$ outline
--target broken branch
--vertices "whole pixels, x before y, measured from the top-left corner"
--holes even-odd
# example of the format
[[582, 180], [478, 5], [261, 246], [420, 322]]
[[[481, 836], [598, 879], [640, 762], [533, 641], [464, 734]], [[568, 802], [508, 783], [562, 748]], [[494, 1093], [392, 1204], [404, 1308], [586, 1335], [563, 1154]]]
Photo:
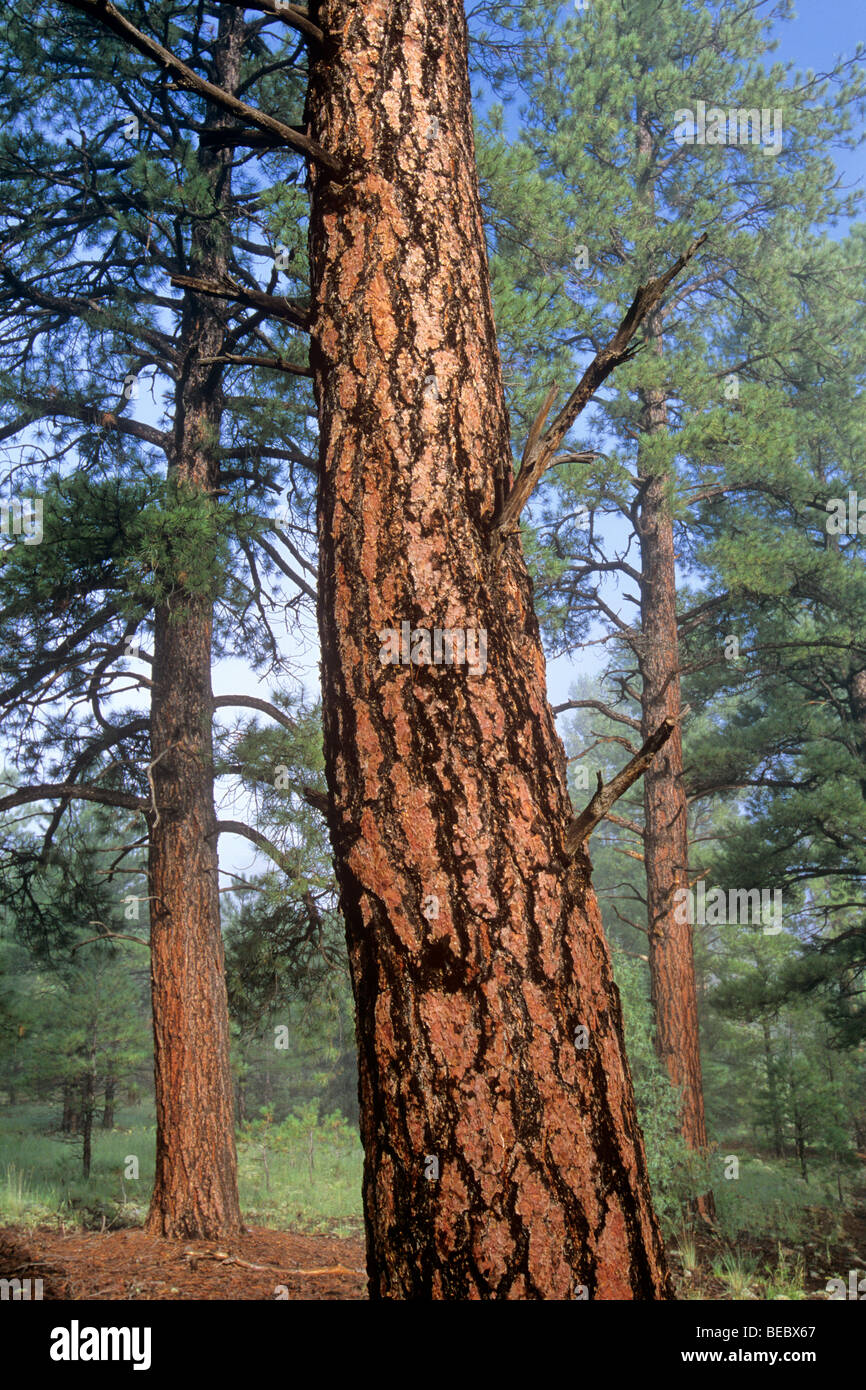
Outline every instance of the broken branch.
[[[522, 511], [536, 485], [549, 466], [568, 432], [594, 394], [615, 368], [632, 358], [639, 349], [632, 340], [641, 323], [659, 302], [666, 288], [692, 258], [708, 238], [702, 233], [665, 273], [640, 286], [629, 309], [609, 343], [596, 354], [569, 398], [546, 432], [541, 432], [557, 390], [556, 386], [551, 387], [532, 426], [517, 477], [511, 490], [494, 519], [492, 530], [492, 548], [495, 556], [500, 552], [507, 534], [516, 529]], [[587, 452], [587, 461], [596, 456], [594, 452]]]
[[596, 827], [606, 816], [611, 807], [650, 766], [658, 752], [671, 736], [676, 726], [676, 722], [666, 718], [650, 736], [636, 755], [605, 785], [599, 772], [597, 790], [581, 815], [573, 821], [566, 835], [565, 846], [568, 853], [575, 853]]

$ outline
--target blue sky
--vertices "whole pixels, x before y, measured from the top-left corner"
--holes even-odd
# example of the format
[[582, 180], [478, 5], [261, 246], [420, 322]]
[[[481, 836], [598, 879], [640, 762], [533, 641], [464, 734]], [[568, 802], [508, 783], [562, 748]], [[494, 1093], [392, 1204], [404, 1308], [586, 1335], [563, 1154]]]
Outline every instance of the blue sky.
[[866, 41], [866, 8], [862, 0], [801, 0], [796, 7], [796, 20], [777, 26], [777, 34], [781, 41], [778, 57], [791, 59], [804, 68], [810, 67], [818, 71], [827, 70], [837, 55], [852, 56], [858, 41]]
[[[780, 40], [775, 56], [778, 61], [790, 60], [803, 70], [812, 69], [817, 73], [829, 71], [839, 56], [852, 58], [858, 43], [866, 43], [866, 0], [801, 0], [796, 7], [796, 19], [776, 26], [775, 36]], [[866, 148], [862, 147], [857, 152], [840, 152], [839, 163], [848, 175], [866, 181]]]

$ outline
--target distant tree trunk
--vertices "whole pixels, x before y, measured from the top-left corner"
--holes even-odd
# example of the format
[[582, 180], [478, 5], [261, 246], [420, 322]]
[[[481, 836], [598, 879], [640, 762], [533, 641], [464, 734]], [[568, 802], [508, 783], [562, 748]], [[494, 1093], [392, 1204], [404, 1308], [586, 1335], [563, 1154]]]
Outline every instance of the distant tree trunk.
[[239, 1076], [236, 1081], [235, 1092], [236, 1114], [236, 1119], [238, 1124], [242, 1124], [246, 1122], [247, 1116], [247, 1083], [246, 1078]]
[[[216, 821], [213, 796], [212, 695], [211, 676], [212, 598], [187, 592], [179, 575], [179, 591], [156, 608], [151, 716], [152, 773], [158, 817], [151, 817], [150, 844], [151, 944], [157, 1128], [156, 1173], [147, 1228], [151, 1234], [189, 1238], [216, 1238], [240, 1231], [227, 1001], [219, 908]], [[222, 402], [219, 369], [200, 360], [220, 355], [225, 333], [225, 313], [214, 300], [187, 291], [181, 339], [185, 352], [177, 384], [173, 458], [169, 473], [169, 503], [181, 488], [211, 498], [218, 487], [218, 454]], [[190, 271], [220, 281], [227, 273], [226, 224], [217, 216], [193, 221]], [[214, 80], [232, 93], [237, 85], [242, 11], [223, 6]], [[230, 148], [201, 147], [197, 154], [201, 176], [210, 180], [224, 209], [230, 196]], [[212, 126], [227, 120], [216, 106], [207, 115]]]
[[104, 1093], [104, 1104], [101, 1124], [104, 1131], [113, 1129], [115, 1120], [115, 1105], [116, 1077], [110, 1072], [105, 1078]]
[[[688, 1147], [702, 1153], [707, 1145], [702, 1082], [692, 923], [677, 921], [675, 892], [688, 887], [688, 826], [680, 724], [644, 776], [645, 843], [644, 847], [649, 935], [649, 957], [656, 1049], [681, 1097], [680, 1120], [682, 1134]], [[672, 518], [668, 498], [671, 476], [646, 461], [646, 448], [639, 446], [637, 471], [641, 488], [639, 531], [641, 552], [641, 636], [638, 647], [638, 662], [642, 680], [641, 713], [643, 738], [647, 738], [666, 717], [679, 721], [681, 709], [676, 575]], [[667, 401], [663, 389], [642, 389], [641, 432], [646, 439], [667, 429]], [[649, 113], [637, 111], [637, 148], [651, 166], [654, 142]], [[650, 353], [663, 354], [662, 314], [659, 308], [648, 317], [645, 331]], [[649, 218], [657, 219], [654, 180], [649, 176], [640, 191]], [[712, 1218], [714, 1200], [709, 1192], [699, 1197], [698, 1210]]]
[[764, 1015], [762, 1022], [764, 1057], [771, 1117], [771, 1125], [775, 1155], [781, 1158], [784, 1154], [784, 1142], [780, 1101], [778, 1091], [777, 1067], [772, 1054], [772, 1044], [769, 1021]]
[[[491, 302], [473, 144], [463, 5], [454, 0], [328, 0], [325, 51], [311, 64], [310, 134], [348, 166], [339, 188], [314, 169], [310, 240], [315, 319], [312, 351], [320, 424], [320, 582], [326, 765], [332, 804], [331, 827], [356, 1000], [370, 1294], [372, 1298], [445, 1299], [664, 1299], [670, 1294], [623, 1043], [620, 1005], [584, 853], [572, 859], [563, 847], [571, 816], [564, 754], [546, 698], [544, 661], [520, 540], [514, 535], [499, 563], [491, 555], [491, 522], [512, 481], [511, 451]], [[467, 664], [382, 664], [380, 649], [404, 621], [414, 628], [469, 629], [472, 644], [486, 640]]]
[[93, 1079], [89, 1074], [82, 1083], [81, 1118], [82, 1152], [82, 1167], [84, 1179], [88, 1179], [90, 1175], [92, 1159], [92, 1138], [94, 1107]]
[[[649, 935], [649, 957], [656, 1046], [673, 1084], [681, 1093], [681, 1131], [689, 1148], [703, 1153], [707, 1147], [692, 929], [676, 893], [688, 887], [688, 827], [680, 726], [676, 728], [644, 777], [645, 840], [644, 847]], [[639, 453], [638, 470], [644, 490], [640, 516], [642, 630], [638, 652], [642, 686], [642, 735], [646, 739], [666, 717], [679, 722], [681, 711], [673, 527], [667, 495], [669, 480], [665, 474], [643, 472]], [[666, 405], [663, 392], [643, 391], [642, 426], [647, 436], [666, 428]], [[661, 329], [656, 318], [649, 326], [650, 337], [661, 351]], [[712, 1195], [702, 1195], [698, 1206], [705, 1216], [712, 1216]]]
[[79, 1112], [75, 1101], [76, 1089], [72, 1081], [63, 1082], [62, 1095], [63, 1105], [61, 1123], [61, 1132], [68, 1134], [77, 1134], [79, 1126]]
[[866, 669], [861, 668], [859, 664], [852, 660], [847, 677], [847, 690], [850, 712], [854, 727], [854, 741], [865, 772], [860, 782], [862, 796], [866, 799]]
[[16, 1031], [11, 1065], [7, 1085], [8, 1105], [13, 1106], [17, 1104], [18, 1088], [17, 1083], [22, 1071], [21, 1062], [19, 1056], [19, 1040], [25, 1036], [26, 1030], [25, 1025], [19, 1024]]
[[90, 1024], [88, 1039], [87, 1068], [80, 1083], [81, 1108], [82, 1160], [83, 1177], [86, 1181], [90, 1175], [92, 1160], [92, 1137], [95, 1103], [96, 1061], [97, 1027], [95, 1023]]
[[804, 1182], [808, 1183], [808, 1172], [806, 1158], [806, 1149], [802, 1117], [796, 1112], [794, 1118], [795, 1142], [796, 1152]]

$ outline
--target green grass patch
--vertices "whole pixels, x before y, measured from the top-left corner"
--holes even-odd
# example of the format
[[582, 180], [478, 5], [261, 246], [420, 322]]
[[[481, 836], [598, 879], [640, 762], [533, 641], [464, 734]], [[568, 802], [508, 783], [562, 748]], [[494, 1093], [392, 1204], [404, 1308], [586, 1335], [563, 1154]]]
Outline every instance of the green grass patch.
[[363, 1153], [358, 1132], [341, 1114], [320, 1117], [315, 1099], [275, 1125], [272, 1113], [265, 1109], [259, 1119], [244, 1126], [238, 1140], [240, 1202], [246, 1218], [255, 1224], [345, 1236], [359, 1235], [363, 1228], [361, 1197]]
[[[57, 1107], [31, 1104], [0, 1109], [0, 1223], [27, 1226], [50, 1224], [112, 1229], [142, 1224], [149, 1205], [154, 1174], [155, 1128], [153, 1112], [145, 1108], [117, 1110], [117, 1127], [110, 1132], [94, 1127], [91, 1174], [83, 1179], [81, 1137], [59, 1134]], [[315, 1101], [277, 1124], [268, 1110], [238, 1133], [239, 1190], [244, 1219], [252, 1225], [351, 1236], [362, 1232], [361, 1182], [363, 1155], [357, 1130], [341, 1115], [319, 1117]], [[127, 1177], [131, 1155], [138, 1159], [138, 1179]]]
[[[45, 1222], [96, 1227], [140, 1224], [147, 1210], [154, 1175], [155, 1129], [152, 1113], [143, 1108], [118, 1110], [116, 1128], [106, 1132], [97, 1125], [93, 1131], [90, 1179], [82, 1178], [82, 1137], [60, 1134], [56, 1107], [31, 1105], [4, 1108], [0, 1113], [0, 1222], [29, 1226]], [[132, 1155], [138, 1160], [138, 1180], [125, 1177]]]

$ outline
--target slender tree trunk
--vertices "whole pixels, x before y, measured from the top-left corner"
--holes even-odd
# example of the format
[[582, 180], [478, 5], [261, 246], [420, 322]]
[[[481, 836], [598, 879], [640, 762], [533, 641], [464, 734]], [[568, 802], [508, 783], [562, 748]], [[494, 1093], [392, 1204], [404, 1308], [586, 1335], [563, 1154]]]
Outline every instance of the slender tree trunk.
[[92, 1137], [94, 1104], [93, 1085], [93, 1078], [88, 1075], [82, 1083], [81, 1120], [82, 1150], [82, 1169], [84, 1180], [89, 1179], [92, 1162]]
[[774, 1152], [777, 1157], [782, 1157], [784, 1153], [784, 1143], [781, 1112], [778, 1092], [777, 1069], [772, 1053], [772, 1043], [769, 1020], [764, 1016], [762, 1020], [762, 1029], [766, 1076], [770, 1106]]
[[104, 1104], [101, 1124], [104, 1130], [110, 1130], [114, 1128], [115, 1110], [116, 1078], [110, 1072], [106, 1077], [104, 1091]]
[[[649, 935], [649, 955], [656, 1047], [673, 1083], [681, 1092], [681, 1131], [690, 1149], [704, 1152], [707, 1142], [703, 1096], [692, 926], [676, 893], [688, 887], [688, 827], [680, 726], [675, 730], [644, 777], [645, 838], [644, 847]], [[638, 654], [642, 683], [642, 734], [645, 739], [666, 717], [678, 722], [681, 712], [673, 527], [668, 498], [669, 476], [644, 468], [639, 453], [638, 472], [644, 489], [640, 517], [642, 631]], [[642, 429], [647, 437], [666, 428], [666, 402], [661, 391], [643, 391]], [[657, 351], [661, 351], [661, 327], [655, 315], [647, 332]], [[708, 1194], [699, 1199], [701, 1212], [712, 1216], [712, 1197]]]
[[[151, 717], [152, 774], [156, 814], [151, 817], [150, 848], [151, 942], [157, 1129], [156, 1173], [147, 1230], [164, 1236], [215, 1238], [240, 1231], [227, 1001], [219, 907], [216, 826], [213, 795], [212, 697], [211, 675], [212, 597], [188, 591], [182, 569], [174, 592], [156, 608]], [[219, 369], [200, 360], [220, 354], [224, 336], [224, 313], [216, 301], [187, 292], [183, 311], [182, 340], [185, 352], [177, 386], [173, 457], [169, 473], [169, 504], [185, 493], [211, 498], [218, 485], [218, 452], [222, 407]], [[194, 221], [191, 239], [190, 271], [219, 281], [227, 272], [227, 238], [224, 220], [216, 216]], [[242, 12], [223, 7], [214, 81], [230, 92], [237, 86]], [[212, 183], [217, 207], [225, 210], [230, 190], [230, 150], [199, 149], [200, 172]], [[207, 114], [210, 125], [226, 121], [216, 106]]]
[[61, 1124], [61, 1133], [73, 1134], [78, 1132], [78, 1110], [75, 1103], [75, 1088], [73, 1082], [64, 1082], [62, 1093], [63, 1106]]
[[799, 1115], [795, 1115], [794, 1123], [796, 1152], [804, 1182], [808, 1183], [808, 1171], [806, 1159], [806, 1153], [805, 1142], [803, 1132], [802, 1120]]
[[237, 1123], [241, 1124], [245, 1123], [248, 1115], [247, 1106], [247, 1082], [246, 1077], [238, 1076], [236, 1083], [236, 1113]]
[[864, 768], [864, 774], [860, 782], [862, 796], [866, 799], [866, 669], [861, 668], [857, 662], [851, 660], [847, 681], [847, 690], [850, 712], [854, 727], [854, 737], [859, 756]]
[[83, 1176], [85, 1180], [89, 1179], [92, 1163], [92, 1137], [96, 1089], [96, 1025], [91, 1023], [88, 1037], [87, 1068], [80, 1085], [81, 1104], [82, 1164]]
[[[339, 188], [314, 170], [310, 241], [315, 315], [313, 359], [320, 424], [320, 583], [326, 759], [333, 841], [356, 1000], [370, 1294], [373, 1298], [662, 1299], [671, 1296], [623, 1044], [620, 1007], [585, 855], [570, 859], [563, 846], [571, 816], [564, 755], [545, 696], [544, 660], [519, 537], [498, 564], [491, 562], [490, 522], [512, 479], [509, 433], [492, 312], [472, 135], [464, 10], [456, 0], [328, 0], [325, 45], [312, 67], [308, 112], [312, 137], [345, 161], [349, 173]], [[389, 634], [405, 621], [416, 629], [469, 629], [469, 663], [429, 663], [419, 637], [413, 665], [383, 662]]]

